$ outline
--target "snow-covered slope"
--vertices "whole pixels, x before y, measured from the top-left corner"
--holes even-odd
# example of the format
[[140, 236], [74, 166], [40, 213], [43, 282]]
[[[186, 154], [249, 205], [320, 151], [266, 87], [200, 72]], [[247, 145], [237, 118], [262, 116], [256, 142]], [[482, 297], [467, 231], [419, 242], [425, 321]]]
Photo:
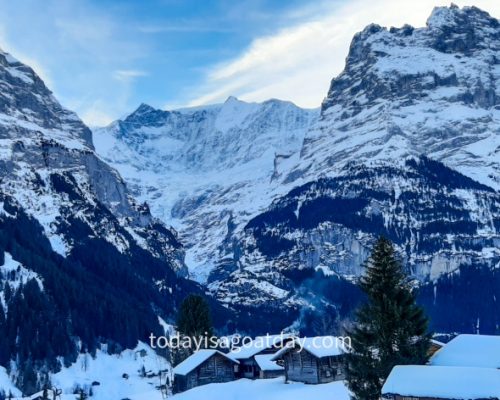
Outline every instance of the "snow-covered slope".
[[[68, 366], [63, 367], [62, 370], [50, 376], [51, 388], [58, 391], [61, 400], [76, 400], [81, 398], [81, 392], [95, 400], [125, 399], [140, 400], [160, 400], [170, 394], [168, 386], [172, 380], [173, 375], [170, 363], [167, 359], [158, 355], [147, 345], [141, 342], [133, 349], [125, 350], [117, 354], [110, 354], [99, 349], [94, 356], [88, 353], [80, 354], [75, 362]], [[0, 392], [7, 394], [12, 393], [15, 399], [30, 399], [33, 397], [22, 397], [21, 392], [12, 382], [4, 368], [0, 366]]]
[[94, 141], [96, 149], [101, 156], [119, 170], [139, 199], [148, 203], [154, 215], [159, 217], [176, 227], [183, 243], [187, 248], [187, 263], [194, 278], [204, 282], [217, 259], [223, 257], [218, 248], [234, 227], [246, 222], [249, 216], [263, 209], [273, 197], [269, 193], [292, 158], [297, 156], [302, 144], [305, 132], [318, 114], [318, 110], [302, 110], [291, 103], [273, 100], [262, 103], [245, 103], [231, 96], [224, 104], [173, 111], [161, 111], [143, 104], [129, 116], [112, 124], [108, 127], [94, 131]]

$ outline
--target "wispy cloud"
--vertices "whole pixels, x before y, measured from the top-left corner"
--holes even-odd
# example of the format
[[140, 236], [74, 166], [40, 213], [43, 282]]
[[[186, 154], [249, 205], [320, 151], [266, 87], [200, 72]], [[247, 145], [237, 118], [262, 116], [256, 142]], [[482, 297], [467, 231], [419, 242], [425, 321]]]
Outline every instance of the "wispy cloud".
[[128, 70], [117, 70], [113, 71], [113, 76], [116, 80], [124, 82], [129, 82], [137, 78], [147, 76], [148, 74], [147, 72], [140, 70], [136, 70], [130, 69]]
[[[342, 71], [350, 42], [354, 34], [370, 23], [377, 23], [384, 26], [400, 26], [406, 23], [422, 27], [435, 5], [449, 5], [449, 1], [421, 0], [417, 2], [412, 0], [374, 0], [369, 3], [363, 0], [355, 0], [341, 5], [328, 2], [317, 3], [314, 8], [297, 10], [295, 18], [300, 20], [302, 16], [306, 21], [298, 22], [272, 35], [258, 38], [238, 57], [207, 70], [204, 83], [198, 88], [190, 88], [194, 92], [187, 102], [190, 106], [222, 101], [230, 95], [235, 95], [247, 101], [261, 101], [272, 97], [286, 99], [306, 107], [317, 107], [325, 96], [332, 78]], [[496, 0], [475, 0], [474, 4], [496, 16], [500, 16], [500, 2]], [[459, 5], [471, 5], [466, 1], [458, 1]]]
[[217, 25], [217, 21], [214, 22], [210, 21], [183, 21], [174, 24], [172, 23], [143, 25], [138, 26], [137, 31], [148, 34], [154, 34], [175, 32], [182, 33], [190, 32], [205, 33], [215, 32], [216, 33], [231, 33], [237, 31], [233, 27]]

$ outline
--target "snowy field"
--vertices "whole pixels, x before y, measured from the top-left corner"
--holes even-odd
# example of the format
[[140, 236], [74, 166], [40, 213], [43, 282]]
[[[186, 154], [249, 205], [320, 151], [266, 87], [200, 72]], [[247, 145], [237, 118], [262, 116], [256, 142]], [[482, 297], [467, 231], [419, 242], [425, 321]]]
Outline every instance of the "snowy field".
[[[228, 383], [204, 385], [179, 394], [172, 397], [176, 400], [246, 400], [250, 399], [263, 400], [296, 400], [300, 399], [323, 400], [349, 400], [349, 393], [343, 382], [336, 382], [318, 385], [307, 385], [300, 383], [293, 383], [285, 384], [283, 378], [274, 378], [276, 379], [254, 380], [242, 379]], [[145, 398], [136, 400], [146, 400], [146, 396]]]

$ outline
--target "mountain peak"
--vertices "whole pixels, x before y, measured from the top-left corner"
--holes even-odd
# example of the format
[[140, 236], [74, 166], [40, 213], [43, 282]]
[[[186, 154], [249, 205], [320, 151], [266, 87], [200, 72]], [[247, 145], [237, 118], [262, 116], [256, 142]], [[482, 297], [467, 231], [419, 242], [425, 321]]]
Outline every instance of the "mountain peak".
[[137, 109], [133, 112], [136, 113], [141, 114], [153, 111], [155, 111], [155, 108], [145, 103], [141, 103]]
[[236, 103], [240, 103], [243, 102], [236, 97], [231, 95], [225, 100], [224, 104]]
[[[35, 136], [49, 141], [53, 141], [70, 148], [80, 148], [93, 149], [92, 136], [90, 131], [78, 117], [75, 113], [66, 109], [58, 102], [42, 80], [33, 69], [19, 61], [7, 52], [0, 51], [0, 113], [1, 119], [0, 126], [5, 127], [10, 139], [34, 140]], [[18, 130], [11, 127], [21, 124], [25, 130], [21, 138]]]
[[491, 26], [495, 27], [498, 26], [498, 20], [493, 17], [488, 13], [474, 6], [466, 6], [462, 8], [453, 3], [448, 7], [444, 6], [436, 7], [433, 10], [426, 23], [428, 28], [441, 28], [441, 29], [454, 27], [464, 31], [464, 27], [470, 27], [479, 23], [485, 26]]

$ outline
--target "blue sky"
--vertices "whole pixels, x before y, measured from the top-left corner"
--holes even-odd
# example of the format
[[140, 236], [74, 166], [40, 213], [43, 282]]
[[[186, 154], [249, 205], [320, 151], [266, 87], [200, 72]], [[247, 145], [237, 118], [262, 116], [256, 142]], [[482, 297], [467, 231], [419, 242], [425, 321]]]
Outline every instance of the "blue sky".
[[[281, 1], [179, 0], [0, 0], [0, 47], [34, 68], [64, 105], [76, 111], [89, 125], [103, 125], [133, 110], [142, 102], [161, 108], [171, 108], [219, 102], [231, 95], [250, 101], [260, 101], [273, 97], [292, 101], [304, 107], [317, 107], [326, 93], [330, 80], [341, 71], [352, 35], [370, 22], [398, 26], [406, 22], [419, 26], [424, 24], [434, 5], [448, 3], [448, 1], [414, 0], [318, 0], [314, 1], [294, 0]], [[498, 0], [478, 0], [473, 2], [499, 18], [500, 8]]]

